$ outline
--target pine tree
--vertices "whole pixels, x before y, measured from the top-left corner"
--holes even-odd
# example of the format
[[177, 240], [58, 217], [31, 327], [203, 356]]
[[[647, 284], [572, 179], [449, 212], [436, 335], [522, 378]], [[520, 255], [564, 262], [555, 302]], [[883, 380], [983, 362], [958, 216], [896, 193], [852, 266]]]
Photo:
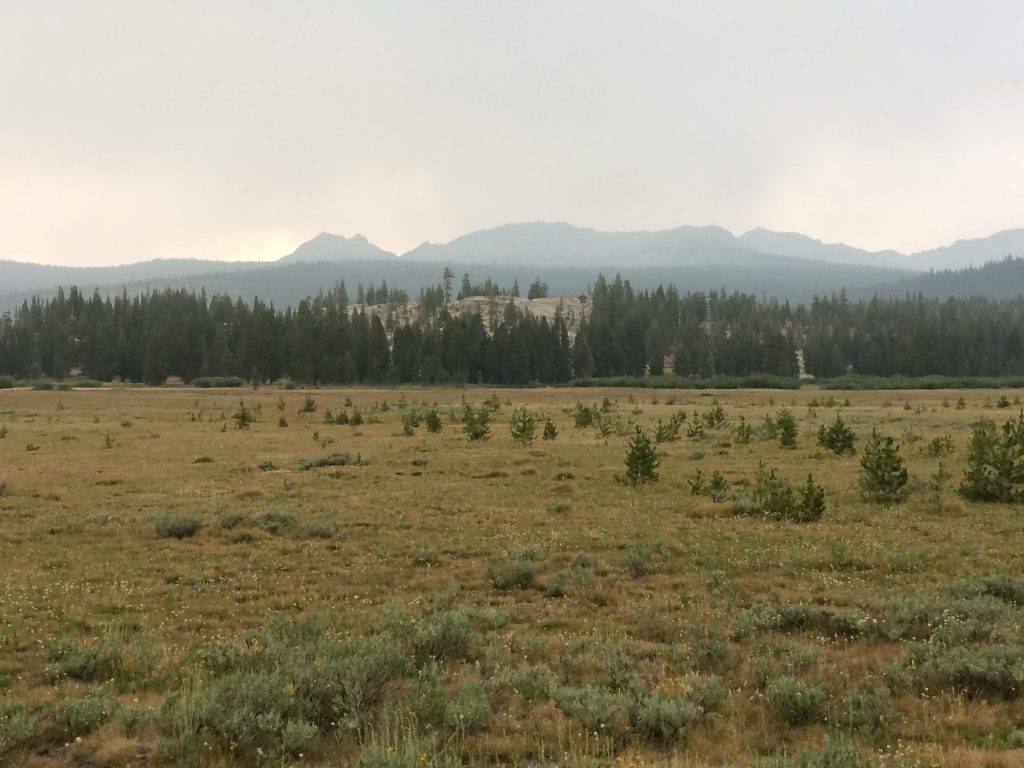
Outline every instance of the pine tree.
[[859, 481], [863, 496], [868, 500], [878, 503], [893, 503], [906, 497], [909, 476], [904, 462], [892, 437], [883, 436], [874, 429], [870, 438], [865, 446], [861, 462], [862, 469]]
[[450, 265], [446, 265], [443, 270], [442, 279], [444, 302], [446, 304], [451, 302], [452, 296], [452, 286], [455, 274]]
[[817, 440], [819, 445], [830, 450], [837, 455], [853, 452], [856, 438], [855, 433], [846, 424], [838, 414], [833, 422], [827, 427], [823, 424], [819, 429]]
[[959, 492], [965, 497], [976, 500], [1008, 503], [1024, 499], [1024, 411], [1017, 417], [1011, 419], [999, 430], [991, 419], [981, 419], [973, 425], [968, 451], [968, 465]]
[[798, 430], [796, 419], [788, 409], [783, 409], [777, 415], [774, 423], [777, 430], [779, 441], [782, 446], [788, 448], [793, 448], [796, 446]]
[[475, 408], [467, 403], [464, 407], [463, 416], [463, 427], [469, 441], [479, 441], [489, 438], [490, 429], [489, 425], [490, 411], [486, 406], [482, 406]]
[[808, 474], [807, 480], [800, 492], [801, 496], [800, 503], [793, 518], [795, 522], [811, 522], [819, 520], [824, 515], [825, 509], [824, 489], [819, 485], [815, 484], [812, 475]]
[[428, 432], [433, 433], [439, 433], [443, 428], [443, 423], [436, 409], [431, 408], [426, 414], [424, 418], [424, 423]]
[[535, 437], [536, 421], [535, 417], [529, 413], [525, 407], [514, 410], [510, 419], [510, 431], [513, 439], [522, 444], [527, 445], [533, 442]]
[[630, 442], [625, 459], [626, 468], [626, 481], [633, 485], [638, 485], [658, 480], [658, 474], [657, 469], [660, 462], [658, 455], [650, 438], [637, 427], [636, 432]]
[[552, 441], [556, 439], [558, 433], [555, 425], [549, 417], [545, 422], [543, 430], [543, 440], [548, 441]]

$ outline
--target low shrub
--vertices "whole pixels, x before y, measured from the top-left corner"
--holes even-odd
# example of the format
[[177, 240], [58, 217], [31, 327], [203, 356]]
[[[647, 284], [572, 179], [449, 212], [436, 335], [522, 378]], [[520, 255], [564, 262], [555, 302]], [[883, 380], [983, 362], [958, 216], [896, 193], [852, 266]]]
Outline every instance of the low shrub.
[[474, 635], [468, 617], [460, 611], [446, 610], [429, 614], [415, 623], [412, 645], [415, 655], [419, 660], [454, 661], [466, 659], [471, 653], [474, 643]]
[[346, 466], [353, 463], [349, 454], [345, 453], [332, 453], [327, 456], [318, 458], [300, 459], [297, 463], [298, 470], [307, 471], [318, 468], [329, 467]]
[[202, 521], [198, 516], [190, 515], [171, 515], [167, 514], [157, 519], [155, 523], [155, 529], [158, 536], [162, 538], [174, 538], [180, 540], [193, 537], [202, 526]]
[[861, 758], [856, 746], [852, 741], [826, 734], [823, 747], [806, 751], [795, 757], [773, 757], [760, 760], [755, 764], [756, 768], [875, 768], [876, 764], [868, 760]]
[[253, 521], [256, 526], [270, 534], [275, 535], [287, 530], [295, 528], [298, 522], [298, 512], [288, 507], [276, 507], [267, 510], [256, 516]]
[[766, 691], [766, 698], [773, 713], [784, 722], [792, 726], [800, 726], [823, 722], [826, 716], [826, 695], [821, 687], [803, 684], [791, 676], [782, 676], [771, 682]]
[[109, 720], [115, 713], [117, 706], [116, 700], [106, 696], [94, 693], [90, 693], [83, 697], [65, 699], [54, 712], [54, 721], [64, 736], [72, 739], [86, 735], [99, 727]]
[[1021, 698], [1024, 693], [1024, 646], [1013, 644], [995, 644], [975, 648], [959, 646], [938, 649], [927, 646], [918, 646], [910, 652], [910, 663], [914, 666], [914, 677], [919, 687], [934, 690], [946, 689], [970, 698], [996, 700], [1013, 700]]
[[464, 734], [481, 730], [486, 724], [491, 714], [491, 703], [486, 689], [481, 681], [473, 680], [463, 683], [447, 706], [445, 717], [447, 723], [457, 734]]
[[536, 577], [537, 568], [534, 563], [520, 559], [490, 563], [487, 568], [487, 578], [494, 587], [500, 590], [508, 590], [514, 588], [526, 589], [533, 585]]
[[35, 736], [37, 727], [37, 718], [22, 701], [11, 699], [0, 703], [0, 757], [9, 751], [28, 744], [32, 741]]

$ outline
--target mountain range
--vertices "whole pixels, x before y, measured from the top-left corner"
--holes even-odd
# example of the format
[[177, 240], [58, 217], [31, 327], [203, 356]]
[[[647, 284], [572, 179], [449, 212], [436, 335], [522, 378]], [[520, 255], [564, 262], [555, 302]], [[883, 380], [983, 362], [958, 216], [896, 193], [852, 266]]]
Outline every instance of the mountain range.
[[[424, 243], [400, 256], [376, 246], [360, 234], [349, 238], [323, 232], [274, 262], [230, 262], [193, 259], [153, 260], [113, 267], [63, 267], [0, 260], [0, 312], [35, 294], [50, 295], [60, 286], [77, 285], [82, 291], [108, 293], [166, 287], [183, 287], [291, 303], [329, 287], [342, 278], [350, 285], [385, 280], [414, 294], [425, 285], [436, 284], [443, 264], [472, 273], [474, 280], [489, 276], [501, 284], [529, 281], [538, 275], [548, 282], [552, 291], [567, 294], [585, 291], [598, 272], [621, 272], [640, 288], [672, 282], [684, 289], [701, 290], [720, 287], [797, 300], [845, 288], [852, 295], [912, 291], [926, 285], [928, 294], [958, 293], [956, 270], [1000, 260], [1009, 255], [1024, 255], [1024, 229], [1007, 230], [984, 238], [957, 241], [948, 246], [906, 255], [893, 250], [869, 251], [842, 244], [827, 244], [802, 234], [755, 229], [738, 236], [716, 226], [686, 226], [660, 231], [604, 232], [563, 223], [518, 223], [472, 232], [442, 244]], [[1010, 265], [1000, 273], [999, 297], [1024, 294], [1024, 270]], [[976, 286], [993, 285], [976, 269], [970, 282], [983, 296], [988, 292]]]

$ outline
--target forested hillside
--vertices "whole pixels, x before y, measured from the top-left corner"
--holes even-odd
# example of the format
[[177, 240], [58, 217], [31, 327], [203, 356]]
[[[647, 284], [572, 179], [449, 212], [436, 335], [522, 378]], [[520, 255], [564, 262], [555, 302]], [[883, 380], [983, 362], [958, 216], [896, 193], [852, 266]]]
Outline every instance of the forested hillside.
[[640, 291], [618, 277], [609, 282], [602, 275], [589, 294], [542, 317], [501, 294], [483, 298], [473, 311], [458, 311], [452, 285], [425, 289], [411, 304], [403, 291], [374, 286], [360, 287], [361, 298], [385, 302], [377, 306], [350, 305], [345, 285], [282, 311], [259, 300], [251, 302], [175, 289], [115, 298], [86, 297], [75, 287], [51, 300], [34, 300], [3, 320], [0, 330], [0, 374], [21, 378], [45, 376], [59, 379], [74, 372], [96, 379], [160, 382], [173, 375], [188, 381], [203, 375], [230, 375], [267, 381], [285, 377], [307, 384], [363, 382], [481, 382], [511, 384], [567, 382], [571, 377], [659, 374], [668, 362], [675, 373], [685, 376], [796, 375], [798, 349], [810, 374], [824, 378], [843, 374], [985, 376], [1020, 374], [1024, 369], [1024, 301], [905, 298], [850, 301], [842, 294], [795, 305], [738, 293], [681, 293], [672, 286]]

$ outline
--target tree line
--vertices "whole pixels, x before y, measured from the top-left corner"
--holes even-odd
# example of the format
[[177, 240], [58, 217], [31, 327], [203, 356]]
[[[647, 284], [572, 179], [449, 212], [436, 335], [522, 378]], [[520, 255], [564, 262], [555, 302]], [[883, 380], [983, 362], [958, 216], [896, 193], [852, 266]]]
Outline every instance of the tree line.
[[800, 354], [808, 374], [828, 378], [852, 372], [878, 376], [1003, 376], [1024, 374], [1024, 299], [993, 301], [981, 299], [927, 299], [920, 295], [852, 302], [842, 293], [795, 305], [727, 291], [681, 293], [673, 286], [640, 291], [618, 276], [610, 281], [599, 275], [590, 293], [580, 297], [582, 312], [558, 308], [553, 317], [536, 317], [492, 286], [486, 312], [453, 312], [450, 281], [421, 290], [416, 314], [403, 313], [405, 293], [372, 286], [360, 293], [389, 302], [381, 312], [350, 304], [343, 282], [328, 292], [283, 309], [267, 303], [172, 289], [106, 298], [71, 288], [48, 300], [36, 298], [0, 318], [0, 373], [23, 379], [79, 374], [93, 379], [159, 383], [174, 375], [187, 382], [202, 376], [236, 376], [261, 382], [283, 378], [310, 385], [364, 382], [475, 382], [497, 384], [559, 383], [592, 376], [640, 376], [673, 371], [680, 376], [797, 376]]

